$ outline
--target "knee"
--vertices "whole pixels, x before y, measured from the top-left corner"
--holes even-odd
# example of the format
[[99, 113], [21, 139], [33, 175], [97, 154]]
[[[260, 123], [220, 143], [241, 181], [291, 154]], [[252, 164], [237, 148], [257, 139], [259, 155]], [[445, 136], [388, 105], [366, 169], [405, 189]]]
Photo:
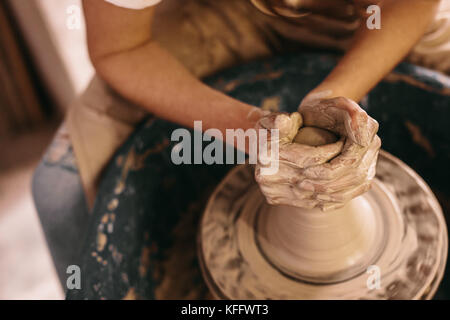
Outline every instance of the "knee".
[[55, 230], [61, 230], [60, 225], [68, 224], [77, 225], [83, 224], [84, 217], [87, 216], [87, 208], [79, 174], [55, 165], [48, 166], [43, 160], [37, 168], [34, 173], [31, 186], [34, 203], [45, 232]]

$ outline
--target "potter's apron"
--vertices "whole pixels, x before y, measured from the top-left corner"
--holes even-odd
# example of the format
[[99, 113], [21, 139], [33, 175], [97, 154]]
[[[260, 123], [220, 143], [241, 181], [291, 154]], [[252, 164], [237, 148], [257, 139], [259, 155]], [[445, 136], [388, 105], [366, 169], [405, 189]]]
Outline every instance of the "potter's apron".
[[[165, 0], [158, 7], [155, 17], [154, 38], [177, 58], [197, 77], [203, 77], [230, 66], [260, 57], [268, 56], [285, 51], [310, 47], [344, 51], [349, 45], [352, 33], [358, 28], [360, 21], [358, 17], [340, 19], [313, 15], [293, 23], [279, 18], [268, 16], [258, 11], [249, 1], [235, 0], [220, 1], [214, 0], [192, 0], [176, 1]], [[70, 108], [67, 118], [67, 124], [77, 161], [78, 167], [89, 205], [93, 205], [101, 172], [119, 146], [125, 141], [137, 124], [147, 116], [146, 112], [121, 98], [111, 90], [99, 78], [95, 77], [86, 91]], [[443, 0], [441, 9], [429, 31], [411, 53], [409, 60], [450, 74], [450, 0]]]

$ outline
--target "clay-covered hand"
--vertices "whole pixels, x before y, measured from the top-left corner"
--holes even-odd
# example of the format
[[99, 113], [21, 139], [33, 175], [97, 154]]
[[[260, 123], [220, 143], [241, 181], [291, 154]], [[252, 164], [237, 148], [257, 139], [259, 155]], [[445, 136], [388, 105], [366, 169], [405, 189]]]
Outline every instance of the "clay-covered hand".
[[375, 168], [381, 141], [377, 135], [378, 123], [373, 119], [357, 104], [349, 99], [340, 97], [331, 99], [310, 99], [303, 102], [300, 108], [300, 117], [303, 122], [299, 126], [322, 128], [332, 132], [341, 138], [335, 143], [314, 147], [297, 143], [293, 140], [296, 135], [293, 128], [288, 136], [285, 132], [290, 123], [299, 116], [297, 112], [292, 115], [272, 115], [261, 119], [259, 123], [260, 127], [280, 129], [280, 147], [279, 168], [278, 172], [272, 175], [261, 175], [261, 164], [256, 167], [256, 178], [268, 202], [272, 204], [281, 204], [309, 208], [319, 207], [323, 210], [330, 210], [344, 206], [346, 202], [368, 190], [375, 175]]
[[333, 132], [346, 139], [342, 152], [335, 158], [324, 164], [307, 168], [303, 172], [303, 179], [300, 184], [300, 188], [307, 190], [316, 194], [316, 198], [321, 200], [320, 206], [323, 210], [341, 208], [345, 203], [368, 190], [375, 175], [377, 159], [382, 140], [376, 135], [379, 127], [377, 121], [370, 117], [355, 101], [342, 97], [329, 99], [304, 101], [299, 109], [302, 114], [305, 126], [319, 127]]
[[[291, 114], [283, 113], [272, 113], [261, 118], [256, 125], [256, 129], [266, 129], [269, 134], [273, 130], [278, 130], [278, 138], [275, 145], [274, 137], [269, 137], [267, 149], [270, 156], [265, 157], [263, 162], [260, 153], [258, 159], [258, 164], [256, 165], [255, 176], [258, 183], [268, 202], [275, 205], [291, 205], [300, 207], [311, 208], [316, 207], [319, 203], [311, 192], [299, 188], [299, 184], [304, 178], [303, 169], [316, 166], [326, 163], [341, 153], [343, 149], [345, 139], [341, 139], [333, 143], [322, 146], [316, 147], [304, 144], [295, 143], [294, 140], [303, 122], [302, 116], [297, 112]], [[264, 174], [263, 168], [279, 168], [274, 174]], [[271, 151], [278, 145], [279, 152], [278, 157], [273, 157]]]

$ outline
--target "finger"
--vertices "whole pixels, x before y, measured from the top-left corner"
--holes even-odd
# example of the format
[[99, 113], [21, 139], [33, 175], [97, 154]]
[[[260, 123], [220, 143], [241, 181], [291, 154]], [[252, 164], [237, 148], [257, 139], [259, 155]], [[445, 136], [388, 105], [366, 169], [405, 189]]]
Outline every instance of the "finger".
[[342, 136], [346, 136], [356, 143], [362, 146], [368, 146], [378, 130], [378, 123], [365, 112], [358, 104], [351, 100], [343, 97], [323, 100], [315, 104], [306, 104], [299, 109], [302, 115], [305, 126], [314, 126], [330, 130]]
[[286, 197], [266, 197], [266, 200], [268, 204], [273, 205], [283, 205], [297, 207], [311, 209], [317, 206], [320, 203], [316, 200], [306, 199], [294, 199]]
[[275, 126], [279, 131], [280, 141], [286, 140], [286, 142], [290, 142], [293, 140], [303, 123], [303, 120], [301, 114], [297, 112], [295, 112], [289, 115], [282, 115], [278, 116], [275, 120]]
[[319, 102], [319, 101], [327, 98], [331, 96], [333, 92], [331, 91], [333, 90], [325, 90], [317, 92], [312, 92], [305, 96], [301, 103], [299, 107], [299, 109], [304, 105], [315, 103]]
[[303, 175], [309, 179], [316, 180], [333, 180], [338, 178], [357, 167], [361, 161], [363, 156], [366, 152], [368, 148], [362, 147], [354, 143], [349, 140], [347, 140], [340, 155], [339, 155], [330, 161], [322, 164], [308, 167], [303, 171]]
[[[313, 180], [305, 179], [298, 184], [298, 188], [302, 190], [319, 193], [318, 199], [325, 201], [349, 201], [352, 197], [356, 197], [358, 192], [365, 192], [367, 187], [369, 187], [375, 176], [377, 160], [379, 152], [379, 142], [374, 139], [373, 145], [366, 154], [364, 161], [365, 163], [358, 166], [356, 172], [349, 171], [343, 176], [331, 181], [321, 180]], [[350, 199], [345, 199], [347, 195]]]
[[299, 189], [294, 186], [296, 185], [288, 184], [263, 184], [259, 186], [261, 190], [268, 200], [269, 199], [288, 198], [292, 200], [292, 201], [297, 200], [311, 199], [312, 201], [314, 198], [314, 192], [304, 191]]
[[282, 114], [283, 113], [277, 112], [273, 112], [261, 118], [260, 119], [257, 123], [256, 127], [258, 128], [256, 129], [269, 129], [267, 130], [273, 129], [276, 127], [274, 125], [276, 117]]
[[369, 116], [357, 103], [352, 100], [342, 97], [337, 98], [330, 102], [333, 106], [339, 109], [346, 111], [349, 115], [351, 120], [349, 122], [347, 117], [344, 123], [347, 134], [347, 137], [349, 137], [356, 143], [362, 146], [368, 146], [372, 141], [378, 130], [379, 126], [378, 122], [374, 119]]
[[277, 185], [271, 184], [260, 184], [260, 188], [262, 192], [265, 196], [269, 203], [274, 203], [277, 199], [282, 198], [288, 198], [292, 199], [294, 198], [294, 194], [292, 190], [290, 189], [288, 185], [284, 185], [278, 184]]
[[[337, 179], [329, 181], [318, 181], [310, 180], [306, 179], [298, 183], [298, 188], [302, 190], [308, 191], [312, 191], [321, 194], [330, 194], [342, 191], [362, 184], [366, 182], [368, 178], [367, 174], [358, 172], [354, 173], [350, 172]], [[321, 200], [327, 200], [326, 198]]]
[[[381, 143], [381, 141], [377, 135], [368, 150], [364, 155], [361, 160], [352, 161], [351, 158], [343, 154], [334, 159], [329, 163], [314, 167], [307, 168], [302, 171], [302, 176], [306, 177], [299, 186], [306, 190], [314, 190], [320, 192], [330, 192], [328, 193], [339, 191], [352, 185], [356, 185], [363, 179], [369, 180], [375, 177], [377, 160]], [[345, 159], [338, 159], [341, 157]]]
[[364, 156], [363, 157], [361, 162], [360, 167], [365, 168], [367, 169], [368, 175], [370, 179], [374, 177], [376, 172], [376, 168], [377, 160], [380, 148], [381, 148], [381, 139], [377, 136], [375, 136], [368, 150]]
[[278, 130], [278, 139], [282, 142], [289, 142], [293, 140], [300, 127], [301, 127], [303, 122], [302, 117], [299, 112], [295, 112], [291, 114], [283, 113], [273, 113], [263, 118], [259, 121], [257, 125], [257, 129]]
[[247, 115], [247, 120], [248, 120], [253, 123], [257, 124], [259, 120], [269, 115], [270, 113], [270, 111], [261, 109], [262, 108], [256, 107], [252, 107], [254, 108], [251, 108]]
[[341, 153], [343, 149], [344, 143], [344, 139], [342, 138], [334, 143], [315, 147], [296, 143], [292, 143], [284, 145], [280, 145], [279, 150], [279, 157], [280, 161], [286, 161], [300, 168], [305, 168], [322, 164], [324, 164], [332, 159]]
[[292, 184], [296, 184], [305, 177], [301, 173], [301, 169], [279, 162], [278, 170], [275, 174], [267, 175], [261, 175], [261, 165], [256, 165], [255, 172], [255, 178], [258, 183], [270, 183], [274, 184], [281, 183]]
[[330, 194], [331, 201], [336, 202], [341, 202], [345, 203], [363, 194], [369, 190], [370, 190], [371, 186], [372, 180], [369, 180], [362, 184], [356, 186], [352, 188], [342, 191]]
[[318, 206], [323, 212], [327, 212], [340, 209], [344, 207], [346, 205], [343, 203], [328, 202], [326, 203], [322, 203], [318, 204]]
[[371, 181], [366, 182], [366, 183], [359, 185], [355, 188], [349, 189], [344, 192], [337, 193], [329, 195], [327, 194], [323, 195], [319, 194], [315, 197], [319, 202], [318, 206], [324, 211], [336, 210], [343, 207], [351, 200], [361, 195], [370, 190], [371, 186]]
[[297, 200], [289, 201], [289, 200], [284, 204], [287, 205], [302, 208], [308, 209], [312, 209], [318, 206], [319, 202], [315, 200], [303, 199], [301, 200]]
[[[334, 98], [314, 102], [302, 105], [299, 111], [302, 115], [305, 126], [311, 126], [326, 129], [334, 132], [342, 136], [342, 135], [346, 136], [347, 134], [345, 126], [345, 122], [351, 121], [351, 116], [355, 114], [357, 111], [354, 106], [345, 100], [345, 98]], [[336, 106], [341, 106], [340, 109]], [[345, 110], [342, 106], [346, 107]]]

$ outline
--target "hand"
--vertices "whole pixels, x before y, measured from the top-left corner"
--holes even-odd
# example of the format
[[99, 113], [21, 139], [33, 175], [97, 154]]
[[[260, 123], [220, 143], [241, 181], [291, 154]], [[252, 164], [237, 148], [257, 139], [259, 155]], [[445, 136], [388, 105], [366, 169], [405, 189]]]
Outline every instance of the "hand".
[[[260, 156], [255, 172], [255, 176], [258, 183], [268, 202], [275, 205], [291, 205], [300, 207], [311, 208], [317, 206], [318, 202], [313, 197], [313, 193], [299, 188], [299, 184], [303, 179], [302, 173], [305, 168], [312, 167], [326, 163], [341, 153], [344, 145], [344, 137], [334, 143], [318, 147], [314, 147], [302, 144], [294, 143], [293, 140], [302, 124], [302, 116], [296, 112], [291, 114], [281, 113], [272, 113], [261, 118], [256, 125], [256, 129], [278, 130], [278, 137], [277, 144], [274, 144], [273, 136], [268, 138], [268, 150], [273, 150], [274, 146], [278, 145], [279, 149], [279, 154], [278, 158], [267, 157], [262, 162]], [[276, 174], [264, 175], [262, 169], [267, 167], [274, 168], [278, 168]]]
[[[373, 119], [353, 101], [345, 98], [337, 98], [321, 100], [321, 97], [328, 96], [326, 92], [313, 95], [303, 101], [300, 108], [300, 112], [303, 123], [298, 126], [293, 125], [293, 121], [297, 116], [281, 114], [271, 115], [260, 120], [259, 126], [264, 128], [275, 128], [280, 130], [280, 148], [279, 169], [276, 174], [264, 176], [260, 173], [261, 164], [256, 167], [256, 178], [268, 202], [272, 204], [296, 206], [306, 208], [318, 207], [324, 210], [336, 209], [343, 206], [351, 199], [367, 191], [375, 175], [375, 167], [381, 141], [377, 135], [378, 123]], [[294, 129], [303, 125], [326, 129], [339, 135], [341, 139], [335, 143], [318, 147], [314, 147], [293, 143]]]

